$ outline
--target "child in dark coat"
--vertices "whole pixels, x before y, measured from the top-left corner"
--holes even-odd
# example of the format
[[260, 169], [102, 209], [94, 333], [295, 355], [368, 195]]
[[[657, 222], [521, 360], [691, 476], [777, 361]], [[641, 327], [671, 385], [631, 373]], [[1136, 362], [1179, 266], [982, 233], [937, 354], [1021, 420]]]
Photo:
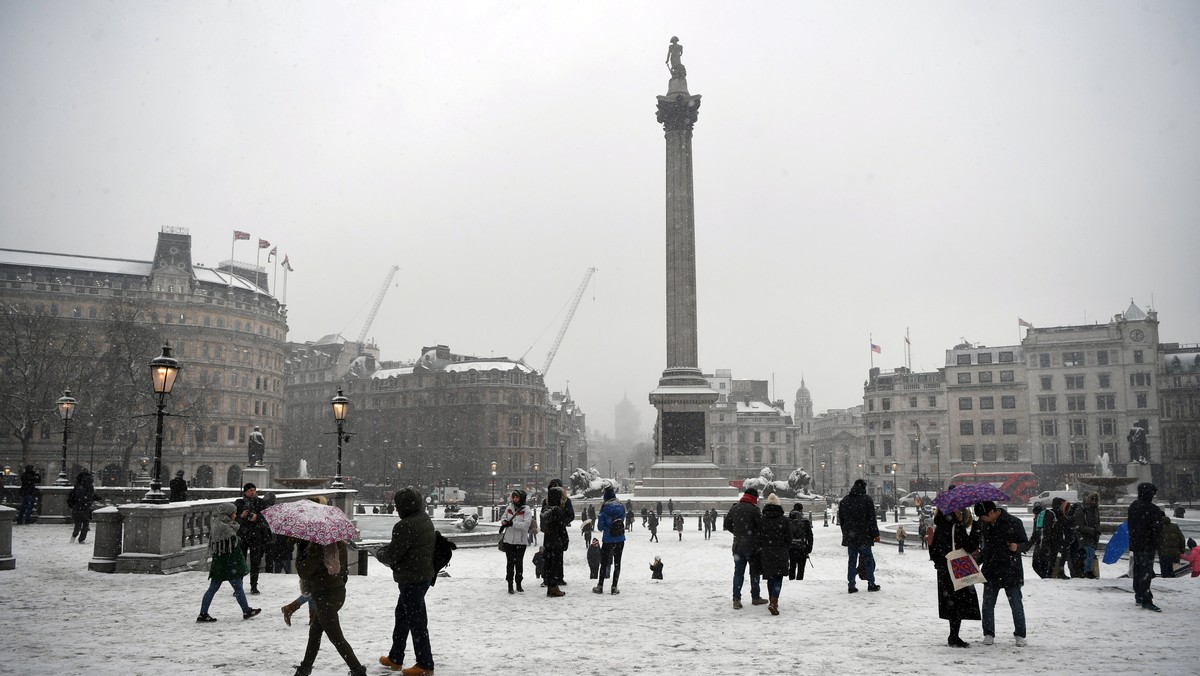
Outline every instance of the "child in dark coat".
[[601, 549], [599, 539], [592, 539], [587, 552], [587, 560], [590, 572], [589, 579], [598, 579], [599, 570], [601, 562]]
[[652, 573], [652, 580], [663, 580], [663, 569], [664, 565], [659, 556], [655, 556], [654, 560], [649, 566]]
[[[535, 577], [542, 578], [543, 574], [545, 557], [544, 546], [539, 546], [538, 551], [533, 555], [532, 559], [535, 569]], [[545, 586], [544, 581], [541, 586]]]

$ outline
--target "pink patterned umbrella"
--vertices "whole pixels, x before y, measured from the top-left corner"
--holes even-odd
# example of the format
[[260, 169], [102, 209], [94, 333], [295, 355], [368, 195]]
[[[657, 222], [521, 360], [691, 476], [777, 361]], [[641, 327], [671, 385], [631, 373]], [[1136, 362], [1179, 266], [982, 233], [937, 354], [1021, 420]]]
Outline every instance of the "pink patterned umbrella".
[[297, 538], [324, 545], [340, 541], [351, 541], [359, 537], [359, 532], [342, 510], [334, 506], [324, 505], [308, 500], [300, 500], [273, 505], [263, 510], [262, 514], [273, 533]]

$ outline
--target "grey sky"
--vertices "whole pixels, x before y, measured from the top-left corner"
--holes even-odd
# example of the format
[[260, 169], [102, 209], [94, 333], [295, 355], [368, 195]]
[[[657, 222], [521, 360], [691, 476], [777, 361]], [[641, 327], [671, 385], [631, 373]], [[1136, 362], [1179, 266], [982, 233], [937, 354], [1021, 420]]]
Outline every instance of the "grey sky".
[[[353, 339], [390, 264], [402, 266], [371, 332], [389, 359], [415, 359], [422, 344], [445, 343], [457, 352], [521, 357], [540, 368], [562, 317], [555, 318], [590, 265], [599, 270], [547, 378], [551, 390], [569, 386], [597, 429], [611, 433], [612, 408], [625, 392], [653, 420], [646, 398], [664, 364], [663, 131], [655, 119], [655, 95], [666, 93], [668, 40], [680, 36], [691, 91], [704, 97], [694, 137], [701, 368], [774, 381], [789, 406], [803, 373], [819, 410], [860, 404], [873, 332], [883, 368], [901, 365], [905, 327], [911, 327], [915, 368], [936, 369], [959, 338], [997, 346], [1018, 341], [1017, 316], [1042, 326], [1104, 321], [1135, 300], [1160, 311], [1163, 341], [1200, 342], [1197, 212], [1200, 196], [1200, 5], [1194, 2], [808, 3], [17, 2], [0, 0], [0, 246], [149, 259], [159, 225], [190, 228], [198, 263], [227, 259], [234, 228], [277, 243], [295, 267], [287, 290], [292, 340], [340, 331]], [[254, 246], [240, 242], [238, 258], [253, 260]]]

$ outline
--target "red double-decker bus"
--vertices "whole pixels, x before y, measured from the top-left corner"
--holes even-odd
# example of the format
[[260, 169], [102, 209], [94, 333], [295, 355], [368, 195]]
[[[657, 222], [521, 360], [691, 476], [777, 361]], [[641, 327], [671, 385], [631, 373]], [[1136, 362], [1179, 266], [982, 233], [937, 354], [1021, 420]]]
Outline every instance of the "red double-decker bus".
[[964, 473], [954, 475], [950, 480], [950, 484], [959, 485], [973, 483], [989, 483], [1010, 496], [1012, 504], [1026, 504], [1031, 497], [1038, 494], [1038, 479], [1031, 471], [1012, 472]]

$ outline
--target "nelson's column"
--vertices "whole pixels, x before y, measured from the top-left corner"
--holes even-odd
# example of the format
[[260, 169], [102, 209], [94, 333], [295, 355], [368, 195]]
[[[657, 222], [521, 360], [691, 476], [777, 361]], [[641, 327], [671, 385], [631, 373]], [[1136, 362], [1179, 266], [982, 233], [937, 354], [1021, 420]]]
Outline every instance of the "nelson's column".
[[666, 345], [667, 364], [656, 388], [648, 396], [658, 412], [656, 427], [656, 461], [637, 493], [638, 498], [673, 498], [677, 506], [694, 509], [704, 500], [737, 498], [737, 490], [728, 486], [710, 457], [707, 436], [707, 417], [718, 395], [709, 385], [698, 365], [697, 346], [697, 301], [691, 131], [697, 120], [701, 96], [688, 93], [685, 68], [681, 62], [682, 46], [674, 36], [666, 57], [671, 76], [666, 96], [657, 96], [657, 120], [664, 126], [666, 147]]

